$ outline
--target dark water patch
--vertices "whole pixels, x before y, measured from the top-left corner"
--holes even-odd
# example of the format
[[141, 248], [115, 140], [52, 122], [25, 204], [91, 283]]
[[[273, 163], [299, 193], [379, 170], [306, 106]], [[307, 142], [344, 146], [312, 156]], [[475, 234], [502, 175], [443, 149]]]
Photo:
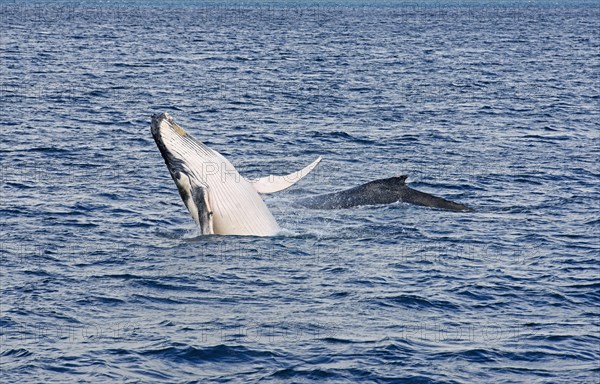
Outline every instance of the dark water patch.
[[81, 304], [86, 304], [86, 305], [90, 304], [95, 303], [98, 305], [103, 305], [112, 306], [119, 305], [125, 303], [125, 301], [121, 299], [113, 297], [106, 297], [95, 296], [91, 297], [86, 297], [85, 299], [77, 301]]
[[23, 348], [18, 348], [20, 349], [10, 349], [2, 351], [0, 351], [0, 356], [4, 357], [8, 357], [18, 359], [28, 357], [32, 355], [32, 354], [33, 353], [28, 350]]
[[147, 278], [144, 276], [125, 273], [126, 274], [111, 274], [103, 275], [91, 276], [94, 278], [99, 279], [103, 279], [107, 278], [111, 279], [130, 280], [134, 280], [143, 279]]
[[145, 287], [155, 289], [158, 291], [189, 291], [198, 293], [203, 292], [209, 292], [209, 290], [199, 289], [195, 286], [190, 285], [186, 284], [169, 284], [165, 282], [161, 282], [152, 280], [144, 279], [145, 280], [140, 280], [137, 284]]
[[333, 370], [315, 369], [287, 368], [285, 369], [279, 370], [271, 375], [271, 377], [281, 380], [293, 381], [298, 380], [325, 381], [339, 377]]
[[391, 296], [382, 298], [375, 301], [381, 305], [386, 306], [397, 306], [415, 309], [423, 309], [438, 308], [455, 311], [459, 309], [460, 307], [448, 301], [427, 299], [424, 297], [416, 295], [400, 295], [398, 296]]
[[195, 347], [191, 346], [169, 347], [164, 348], [147, 350], [140, 352], [141, 355], [170, 360], [174, 362], [185, 362], [197, 364], [206, 364], [211, 362], [228, 363], [232, 364], [241, 363], [262, 359], [269, 360], [278, 356], [272, 352], [255, 349], [251, 349], [241, 346], [227, 345], [221, 344], [207, 347]]
[[444, 352], [435, 354], [435, 358], [446, 359], [463, 359], [472, 363], [494, 363], [498, 361], [502, 358], [502, 353], [493, 349], [486, 349], [476, 348], [474, 349], [470, 349], [452, 352]]

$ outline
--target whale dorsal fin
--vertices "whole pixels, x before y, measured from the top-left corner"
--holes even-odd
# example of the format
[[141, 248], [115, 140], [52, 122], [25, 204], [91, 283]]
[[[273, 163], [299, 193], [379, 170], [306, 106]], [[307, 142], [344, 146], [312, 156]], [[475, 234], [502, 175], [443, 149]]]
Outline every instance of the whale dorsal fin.
[[313, 170], [319, 163], [323, 159], [320, 155], [316, 160], [301, 170], [282, 176], [271, 175], [256, 179], [248, 180], [258, 193], [266, 194], [280, 191], [289, 188]]

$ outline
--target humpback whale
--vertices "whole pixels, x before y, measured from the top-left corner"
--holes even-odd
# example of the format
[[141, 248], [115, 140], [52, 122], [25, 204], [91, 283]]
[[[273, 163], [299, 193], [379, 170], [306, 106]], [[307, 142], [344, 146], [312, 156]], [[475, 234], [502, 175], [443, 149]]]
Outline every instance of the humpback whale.
[[438, 208], [447, 210], [468, 212], [472, 210], [465, 205], [447, 200], [411, 188], [406, 185], [407, 174], [388, 178], [375, 180], [346, 190], [301, 199], [297, 203], [302, 206], [315, 209], [340, 209], [363, 205], [367, 205], [388, 204], [401, 201], [417, 205]]
[[[320, 156], [310, 164], [298, 171], [282, 176], [271, 175], [256, 179], [247, 179], [241, 176], [232, 164], [222, 155], [190, 135], [174, 121], [168, 113], [151, 115], [151, 133], [183, 201], [202, 234], [245, 235], [268, 236], [278, 233], [281, 229], [259, 194], [271, 193], [287, 189], [312, 171], [322, 159]], [[384, 179], [375, 180], [359, 186], [337, 192], [305, 198], [296, 202], [303, 207], [317, 209], [338, 209], [364, 205], [387, 204], [401, 201], [419, 205], [457, 211], [472, 211], [464, 205], [409, 188], [405, 183], [407, 176], [403, 175]]]
[[168, 113], [152, 115], [151, 133], [182, 198], [184, 203], [203, 234], [246, 235], [268, 236], [273, 235], [280, 231], [280, 227], [258, 193], [269, 193], [286, 189], [308, 174], [321, 160], [321, 156], [303, 169], [284, 176], [268, 176], [253, 180], [242, 177], [231, 163], [219, 153], [193, 137], [177, 124]]

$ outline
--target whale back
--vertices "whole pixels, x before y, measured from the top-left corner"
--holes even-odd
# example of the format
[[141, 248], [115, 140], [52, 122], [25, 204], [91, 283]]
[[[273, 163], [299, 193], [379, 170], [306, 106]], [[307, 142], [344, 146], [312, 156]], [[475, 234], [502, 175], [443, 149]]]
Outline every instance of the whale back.
[[320, 209], [334, 209], [347, 208], [364, 205], [374, 205], [389, 204], [401, 201], [417, 205], [425, 206], [457, 211], [471, 211], [471, 209], [462, 204], [446, 200], [411, 188], [406, 185], [407, 175], [399, 175], [393, 177], [371, 181], [361, 185], [334, 193], [325, 194], [311, 197], [300, 200], [299, 204], [307, 208]]

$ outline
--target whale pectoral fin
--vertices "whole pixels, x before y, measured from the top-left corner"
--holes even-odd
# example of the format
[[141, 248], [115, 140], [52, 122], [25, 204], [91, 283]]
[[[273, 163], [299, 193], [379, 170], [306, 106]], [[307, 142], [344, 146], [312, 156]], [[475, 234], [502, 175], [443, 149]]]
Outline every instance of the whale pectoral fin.
[[213, 219], [213, 211], [209, 199], [208, 187], [195, 185], [191, 189], [191, 198], [197, 214], [191, 213], [197, 223], [203, 235], [214, 234]]
[[313, 170], [319, 163], [323, 159], [320, 155], [316, 160], [301, 170], [289, 174], [284, 176], [276, 176], [272, 175], [252, 180], [248, 180], [258, 193], [266, 194], [280, 191], [289, 188]]

